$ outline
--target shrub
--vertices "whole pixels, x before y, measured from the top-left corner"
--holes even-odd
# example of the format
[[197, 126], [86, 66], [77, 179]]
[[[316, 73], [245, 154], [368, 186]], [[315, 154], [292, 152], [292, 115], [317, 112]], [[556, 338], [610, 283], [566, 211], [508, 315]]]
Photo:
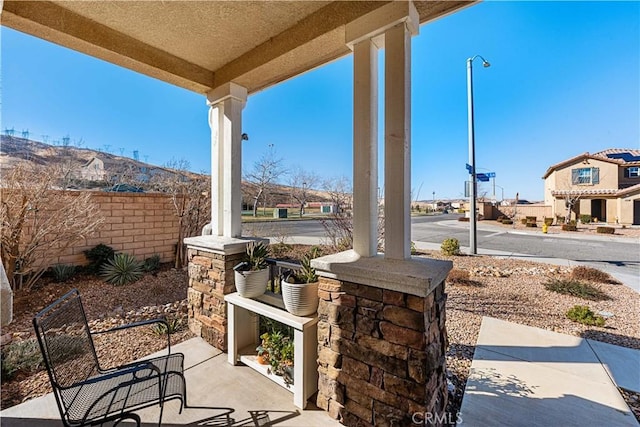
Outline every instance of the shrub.
[[537, 228], [537, 224], [534, 222], [527, 222], [526, 225], [526, 227], [533, 228]]
[[586, 306], [577, 305], [568, 310], [566, 315], [570, 320], [586, 325], [603, 327], [605, 323], [605, 319], [601, 316], [597, 315]]
[[608, 273], [602, 271], [595, 268], [584, 266], [577, 266], [572, 270], [571, 274], [571, 278], [577, 280], [584, 280], [591, 281], [599, 283], [619, 283], [611, 277]]
[[416, 255], [417, 253], [417, 251], [416, 246], [414, 241], [411, 241], [410, 251], [411, 255]]
[[563, 224], [562, 226], [562, 230], [565, 231], [577, 231], [577, 226], [572, 224]]
[[151, 330], [154, 334], [159, 335], [173, 334], [179, 331], [182, 326], [182, 321], [178, 318], [171, 319], [166, 319], [167, 324], [161, 323], [155, 323], [151, 326]]
[[2, 349], [1, 360], [2, 381], [12, 379], [18, 371], [36, 372], [44, 367], [43, 361], [38, 343], [34, 338], [29, 340], [19, 341], [11, 343]]
[[502, 222], [502, 219], [503, 221], [506, 217], [503, 215], [501, 215], [497, 217], [497, 222]]
[[611, 227], [603, 226], [599, 226], [596, 228], [596, 232], [598, 233], [605, 234], [614, 234], [615, 232], [615, 228]]
[[527, 223], [527, 219], [525, 218], [521, 218], [520, 221], [522, 225], [526, 225]]
[[526, 216], [527, 223], [528, 222], [535, 222], [533, 223], [537, 222], [537, 217], [535, 216]]
[[115, 254], [114, 249], [109, 246], [103, 244], [99, 244], [93, 248], [88, 250], [83, 251], [84, 255], [90, 261], [87, 267], [87, 271], [95, 274], [99, 273], [104, 264], [113, 259]]
[[509, 225], [513, 224], [513, 220], [506, 218], [502, 220], [502, 224]]
[[145, 272], [150, 272], [150, 273], [158, 271], [160, 267], [160, 263], [161, 259], [159, 254], [155, 254], [150, 257], [145, 259], [143, 264], [143, 268]]
[[556, 292], [561, 294], [573, 296], [588, 300], [595, 301], [609, 300], [611, 299], [608, 295], [592, 285], [573, 279], [552, 279], [551, 281], [544, 284], [545, 288], [550, 291]]
[[565, 218], [566, 217], [557, 215], [556, 218], [556, 223], [559, 224], [565, 223]]
[[73, 277], [76, 271], [76, 267], [72, 265], [62, 264], [57, 264], [50, 268], [56, 282], [61, 283], [66, 281]]
[[587, 224], [591, 222], [591, 215], [585, 214], [581, 214], [579, 218], [580, 218], [580, 222], [584, 224]]
[[456, 255], [460, 254], [460, 249], [459, 242], [457, 239], [453, 238], [448, 238], [443, 241], [441, 245], [441, 249], [442, 253], [448, 256]]
[[459, 216], [458, 221], [463, 222], [469, 222], [470, 220], [470, 218], [466, 217], [460, 217]]
[[469, 281], [470, 277], [470, 275], [468, 271], [459, 269], [452, 269], [449, 273], [446, 280], [451, 283], [456, 283], [458, 284]]
[[126, 253], [120, 253], [115, 255], [113, 259], [108, 261], [101, 269], [101, 275], [105, 281], [114, 285], [119, 286], [125, 285], [137, 281], [143, 276], [144, 272], [143, 264], [137, 260], [133, 255]]
[[548, 225], [546, 226], [551, 226], [553, 223], [553, 218], [549, 217], [550, 218], [545, 217], [544, 220], [544, 224]]

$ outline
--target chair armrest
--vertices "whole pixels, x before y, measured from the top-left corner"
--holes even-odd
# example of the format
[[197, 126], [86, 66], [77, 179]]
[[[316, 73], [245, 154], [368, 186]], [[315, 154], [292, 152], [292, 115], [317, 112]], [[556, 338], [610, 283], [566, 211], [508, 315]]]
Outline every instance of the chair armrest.
[[91, 335], [96, 335], [109, 333], [132, 328], [143, 326], [147, 326], [156, 323], [161, 323], [165, 325], [167, 332], [167, 344], [168, 354], [171, 354], [170, 341], [169, 326], [165, 318], [160, 318], [142, 321], [136, 322], [115, 327], [107, 330], [95, 332], [91, 331]]

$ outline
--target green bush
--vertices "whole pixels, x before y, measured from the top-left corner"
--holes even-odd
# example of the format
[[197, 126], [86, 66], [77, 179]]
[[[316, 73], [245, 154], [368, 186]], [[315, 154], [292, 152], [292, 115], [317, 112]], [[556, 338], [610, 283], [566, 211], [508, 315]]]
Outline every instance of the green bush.
[[544, 220], [544, 224], [548, 225], [546, 226], [551, 226], [553, 223], [553, 218], [549, 217], [550, 218], [545, 217]]
[[95, 274], [99, 273], [104, 264], [113, 259], [115, 253], [114, 249], [108, 246], [103, 244], [99, 244], [93, 248], [88, 250], [83, 251], [85, 257], [89, 260], [89, 264], [87, 266], [87, 271]]
[[457, 239], [453, 238], [448, 238], [443, 241], [441, 245], [441, 250], [444, 255], [451, 256], [460, 254], [460, 249], [459, 242]]
[[38, 344], [35, 339], [14, 342], [9, 344], [2, 349], [1, 358], [2, 381], [10, 380], [20, 371], [25, 371], [30, 373], [39, 371], [44, 368], [44, 364]]
[[533, 228], [537, 228], [537, 224], [534, 222], [527, 222], [526, 225], [526, 227]]
[[577, 226], [572, 224], [563, 224], [562, 226], [562, 230], [565, 231], [577, 231]]
[[614, 234], [615, 232], [615, 228], [611, 227], [603, 226], [599, 226], [596, 228], [596, 232], [598, 233], [605, 234]]
[[552, 279], [552, 280], [544, 284], [545, 288], [550, 291], [556, 292], [561, 294], [573, 296], [592, 301], [597, 301], [610, 300], [611, 297], [597, 288], [590, 284], [573, 279]]
[[526, 225], [527, 223], [527, 219], [525, 218], [521, 218], [520, 221], [522, 225]]
[[143, 268], [145, 272], [153, 273], [159, 270], [161, 261], [160, 255], [156, 254], [155, 254], [150, 257], [145, 259], [143, 264]]
[[170, 335], [175, 333], [179, 331], [182, 327], [182, 321], [178, 318], [174, 318], [172, 319], [166, 319], [167, 324], [158, 322], [159, 323], [154, 323], [151, 327], [151, 331], [155, 334], [160, 336], [169, 334]]
[[526, 216], [527, 223], [528, 222], [533, 222], [533, 223], [537, 222], [537, 217], [535, 216]]
[[586, 224], [590, 223], [592, 219], [591, 216], [592, 215], [585, 214], [581, 214], [579, 218], [581, 223]]
[[565, 223], [565, 218], [566, 217], [562, 216], [557, 215], [556, 218], [556, 222], [557, 224], [561, 224]]
[[108, 261], [102, 268], [100, 273], [103, 279], [107, 282], [117, 286], [120, 286], [135, 282], [141, 278], [144, 274], [143, 264], [137, 260], [133, 255], [125, 253], [120, 253], [115, 255], [113, 259]]
[[605, 319], [601, 316], [597, 315], [586, 306], [576, 305], [567, 311], [566, 316], [571, 320], [585, 325], [603, 327], [605, 324]]
[[416, 246], [414, 241], [411, 241], [411, 244], [410, 249], [411, 255], [416, 255], [417, 253], [417, 251]]
[[59, 283], [65, 282], [73, 277], [76, 271], [76, 267], [72, 265], [62, 264], [57, 264], [50, 268], [54, 276], [55, 281]]
[[513, 224], [513, 220], [506, 218], [501, 221], [503, 223], [501, 224], [509, 225]]

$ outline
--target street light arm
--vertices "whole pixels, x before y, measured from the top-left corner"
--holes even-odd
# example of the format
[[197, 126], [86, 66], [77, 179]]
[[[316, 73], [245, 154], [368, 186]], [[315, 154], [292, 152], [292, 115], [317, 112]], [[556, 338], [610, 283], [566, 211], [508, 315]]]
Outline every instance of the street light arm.
[[471, 65], [471, 64], [476, 58], [480, 58], [482, 61], [485, 68], [490, 66], [490, 64], [485, 58], [480, 55], [476, 55], [472, 57], [467, 59], [467, 62], [470, 67]]

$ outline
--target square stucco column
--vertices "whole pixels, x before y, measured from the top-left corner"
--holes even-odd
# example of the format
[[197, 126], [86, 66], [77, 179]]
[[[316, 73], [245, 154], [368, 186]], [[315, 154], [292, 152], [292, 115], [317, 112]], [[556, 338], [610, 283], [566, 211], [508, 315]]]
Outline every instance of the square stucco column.
[[234, 83], [228, 83], [215, 89], [207, 94], [207, 102], [210, 108], [209, 113], [209, 123], [211, 130], [211, 168], [212, 182], [211, 187], [212, 193], [211, 197], [212, 235], [234, 238], [241, 236], [241, 210], [242, 204], [241, 183], [242, 113], [247, 97], [247, 89]]
[[411, 113], [411, 34], [406, 24], [401, 23], [385, 32], [385, 194], [385, 257], [392, 259], [410, 259], [411, 222], [410, 213], [410, 183]]
[[377, 153], [378, 149], [377, 133], [378, 129], [378, 92], [377, 88], [378, 80], [378, 48], [370, 38], [353, 45], [354, 57], [354, 114], [353, 118], [354, 134], [354, 172], [353, 176], [354, 188], [353, 245], [355, 252], [362, 256], [369, 257], [377, 254], [378, 213], [377, 204], [378, 171], [377, 166], [378, 157]]
[[377, 106], [378, 92], [377, 49], [385, 47], [385, 257], [391, 259], [410, 259], [410, 72], [411, 36], [418, 33], [419, 16], [412, 1], [390, 3], [348, 24], [345, 29], [345, 42], [354, 52], [354, 250], [359, 256], [370, 257], [377, 255], [377, 182], [378, 178], [377, 161]]

